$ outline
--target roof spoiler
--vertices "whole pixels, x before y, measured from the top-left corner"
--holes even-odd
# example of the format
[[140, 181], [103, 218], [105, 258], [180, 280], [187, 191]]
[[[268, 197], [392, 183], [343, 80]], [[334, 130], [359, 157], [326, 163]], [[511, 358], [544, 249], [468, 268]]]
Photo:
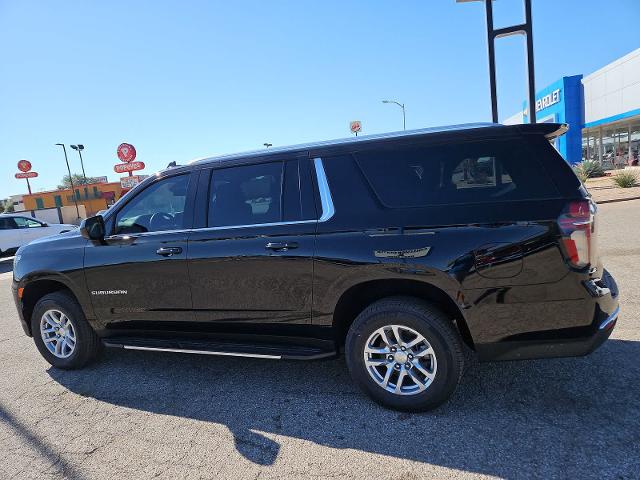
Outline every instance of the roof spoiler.
[[523, 124], [518, 126], [523, 134], [533, 134], [544, 135], [549, 141], [565, 134], [569, 129], [569, 125], [565, 123], [538, 123], [536, 124]]

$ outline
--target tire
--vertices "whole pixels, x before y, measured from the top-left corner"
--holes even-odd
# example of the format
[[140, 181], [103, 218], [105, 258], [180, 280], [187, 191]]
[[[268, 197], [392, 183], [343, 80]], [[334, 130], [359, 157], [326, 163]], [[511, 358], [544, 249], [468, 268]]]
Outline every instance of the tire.
[[[87, 321], [79, 303], [67, 292], [54, 292], [44, 296], [35, 305], [31, 319], [31, 325], [34, 342], [41, 354], [52, 366], [62, 369], [75, 369], [82, 368], [96, 358], [102, 346], [99, 339]], [[48, 349], [49, 344], [55, 349], [58, 341], [45, 343], [43, 336], [50, 338], [57, 334], [51, 332], [43, 333], [41, 327], [45, 313], [48, 313], [48, 320], [44, 327], [48, 330], [52, 329], [56, 319], [63, 319], [58, 325], [68, 325], [64, 330], [70, 339], [72, 332], [75, 341], [72, 349], [70, 340], [62, 342], [61, 355], [67, 355], [63, 358]], [[63, 321], [66, 316], [71, 327]], [[64, 315], [64, 317], [58, 317], [58, 313]]]
[[[352, 377], [356, 384], [376, 402], [385, 407], [401, 411], [418, 412], [434, 409], [449, 399], [455, 390], [463, 374], [465, 361], [462, 341], [451, 320], [440, 310], [430, 303], [409, 297], [391, 297], [373, 303], [360, 313], [351, 326], [347, 335], [345, 347], [346, 362]], [[397, 340], [391, 325], [399, 327], [401, 342]], [[365, 354], [372, 362], [384, 364], [373, 367], [365, 362]], [[378, 348], [387, 352], [371, 354], [372, 348]], [[424, 340], [407, 349], [413, 341], [418, 341], [421, 335]], [[382, 331], [390, 342], [384, 342]], [[400, 353], [400, 346], [405, 346], [405, 351]], [[404, 370], [403, 380], [397, 381]], [[370, 348], [365, 353], [365, 348], [371, 342]], [[396, 371], [389, 373], [389, 367]]]

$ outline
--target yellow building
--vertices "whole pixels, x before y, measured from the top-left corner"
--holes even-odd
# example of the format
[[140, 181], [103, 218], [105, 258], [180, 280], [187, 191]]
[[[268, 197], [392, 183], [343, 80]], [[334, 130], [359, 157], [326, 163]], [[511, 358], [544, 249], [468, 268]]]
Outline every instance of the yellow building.
[[67, 206], [74, 206], [74, 195], [78, 205], [84, 205], [88, 216], [94, 215], [97, 212], [106, 208], [120, 198], [125, 192], [118, 181], [112, 183], [97, 183], [76, 186], [74, 190], [68, 189], [39, 192], [23, 196], [24, 206], [25, 210], [35, 210]]

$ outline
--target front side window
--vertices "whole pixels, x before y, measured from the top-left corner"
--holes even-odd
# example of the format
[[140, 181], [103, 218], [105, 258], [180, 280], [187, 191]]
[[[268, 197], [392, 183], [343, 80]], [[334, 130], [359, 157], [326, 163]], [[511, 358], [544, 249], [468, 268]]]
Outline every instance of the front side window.
[[14, 217], [14, 219], [19, 229], [20, 228], [36, 228], [41, 227], [43, 226], [41, 222], [31, 219], [23, 217]]
[[282, 208], [281, 204], [282, 190], [282, 176], [283, 162], [231, 167], [212, 171], [211, 179], [208, 218], [208, 227], [251, 225], [280, 222], [282, 218]]
[[152, 184], [137, 195], [120, 210], [116, 217], [115, 234], [126, 234], [176, 230], [184, 228], [184, 212], [189, 179], [189, 175], [185, 174], [164, 179]]

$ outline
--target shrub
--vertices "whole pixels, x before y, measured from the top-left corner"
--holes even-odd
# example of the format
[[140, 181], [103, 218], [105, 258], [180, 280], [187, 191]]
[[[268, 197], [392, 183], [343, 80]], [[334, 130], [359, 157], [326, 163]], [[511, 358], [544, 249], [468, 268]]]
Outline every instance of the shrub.
[[604, 176], [604, 171], [601, 165], [597, 161], [589, 160], [584, 160], [573, 167], [576, 174], [583, 182], [589, 178], [600, 177]]
[[631, 172], [620, 172], [612, 178], [614, 182], [618, 187], [623, 188], [628, 188], [633, 187], [637, 185], [638, 179], [635, 173]]

